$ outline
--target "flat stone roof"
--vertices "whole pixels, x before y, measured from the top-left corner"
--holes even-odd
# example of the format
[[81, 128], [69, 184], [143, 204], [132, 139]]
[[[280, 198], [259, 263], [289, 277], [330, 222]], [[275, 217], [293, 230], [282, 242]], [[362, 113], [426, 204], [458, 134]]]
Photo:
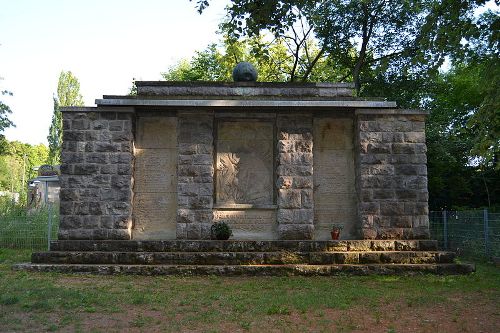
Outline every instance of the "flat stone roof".
[[386, 101], [343, 100], [264, 100], [260, 99], [258, 100], [214, 99], [209, 100], [197, 99], [145, 99], [139, 98], [135, 99], [119, 98], [96, 99], [97, 106], [144, 106], [192, 108], [281, 108], [347, 108], [396, 108], [396, 102]]
[[354, 98], [353, 90], [354, 86], [350, 83], [301, 83], [247, 82], [201, 82], [197, 81], [189, 82], [165, 81], [136, 81], [138, 97], [150, 96], [155, 97], [185, 98], [187, 97], [199, 99], [225, 98], [246, 99], [259, 99], [265, 97], [275, 99], [285, 98], [298, 99], [329, 99], [341, 97]]
[[97, 108], [73, 107], [60, 108], [64, 111], [97, 112], [131, 112], [153, 108], [158, 111], [163, 110], [198, 110], [202, 111], [227, 110], [243, 111], [242, 109], [254, 111], [285, 110], [296, 111], [333, 110], [354, 111], [359, 114], [426, 114], [420, 110], [403, 110], [397, 109], [396, 102], [377, 98], [360, 98], [354, 96], [354, 85], [350, 83], [303, 83], [289, 82], [285, 83], [263, 82], [212, 82], [194, 81], [190, 82], [166, 81], [136, 81], [138, 95], [126, 95], [122, 96], [104, 95], [102, 99], [96, 99]]

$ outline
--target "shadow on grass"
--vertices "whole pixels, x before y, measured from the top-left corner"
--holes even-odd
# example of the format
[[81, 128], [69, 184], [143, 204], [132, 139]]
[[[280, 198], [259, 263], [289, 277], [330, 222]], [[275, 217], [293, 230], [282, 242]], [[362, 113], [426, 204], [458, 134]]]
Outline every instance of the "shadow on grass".
[[[125, 275], [117, 276], [107, 276], [49, 273], [32, 273], [11, 271], [10, 267], [13, 263], [30, 261], [30, 251], [0, 249], [0, 305], [3, 309], [0, 318], [0, 328], [12, 329], [20, 316], [30, 317], [22, 328], [27, 330], [38, 325], [49, 328], [38, 319], [40, 314], [48, 314], [58, 317], [58, 328], [81, 323], [86, 314], [112, 314], [125, 313], [133, 307], [152, 311], [160, 311], [164, 319], [176, 323], [177, 327], [193, 327], [199, 324], [208, 324], [222, 320], [244, 328], [250, 323], [268, 318], [287, 316], [296, 313], [305, 315], [327, 309], [348, 310], [354, 307], [366, 307], [373, 309], [402, 300], [410, 307], [428, 306], [445, 302], [455, 294], [483, 293], [486, 298], [499, 299], [500, 269], [488, 263], [478, 263], [476, 273], [464, 276], [440, 276], [428, 275], [406, 276], [372, 276], [368, 277], [350, 276], [328, 277], [201, 277], [161, 276], [154, 277]], [[148, 324], [147, 315], [132, 320], [134, 327], [146, 328]]]

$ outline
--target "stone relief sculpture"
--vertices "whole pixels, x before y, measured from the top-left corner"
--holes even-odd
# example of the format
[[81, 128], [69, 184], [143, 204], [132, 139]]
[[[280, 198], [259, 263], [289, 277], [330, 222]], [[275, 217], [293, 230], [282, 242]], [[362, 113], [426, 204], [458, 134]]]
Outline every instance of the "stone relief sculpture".
[[[218, 142], [217, 165], [217, 176], [216, 199], [218, 204], [242, 204], [267, 205], [272, 204], [273, 199], [272, 176], [273, 159], [272, 148], [272, 127], [267, 124], [257, 123], [233, 123], [221, 127], [225, 139]], [[238, 131], [234, 130], [238, 126]]]
[[239, 181], [238, 182], [239, 164], [240, 158], [236, 154], [230, 153], [219, 153], [218, 156], [217, 169], [218, 173], [217, 184], [218, 182], [217, 192], [219, 201], [228, 202], [232, 201], [234, 203], [239, 202], [243, 198], [243, 194], [238, 185]]

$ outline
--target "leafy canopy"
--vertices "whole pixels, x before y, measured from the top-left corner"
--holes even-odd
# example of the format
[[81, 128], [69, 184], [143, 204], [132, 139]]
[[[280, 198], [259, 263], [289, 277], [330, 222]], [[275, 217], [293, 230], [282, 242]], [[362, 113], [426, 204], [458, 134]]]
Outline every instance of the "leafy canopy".
[[[227, 8], [228, 20], [222, 24], [223, 30], [236, 38], [244, 36], [255, 36], [265, 29], [271, 32], [278, 38], [287, 38], [296, 34], [294, 28], [298, 22], [305, 20], [319, 42], [319, 49], [336, 64], [350, 70], [350, 75], [344, 78], [355, 82], [357, 91], [361, 94], [362, 84], [373, 71], [380, 73], [408, 73], [435, 71], [443, 64], [446, 56], [459, 57], [474, 49], [474, 41], [480, 38], [489, 38], [494, 45], [497, 38], [483, 31], [498, 31], [492, 28], [499, 20], [477, 20], [474, 14], [475, 10], [486, 3], [486, 0], [414, 0], [396, 1], [374, 0], [233, 0]], [[209, 5], [210, 1], [202, 0], [196, 2], [200, 13]]]
[[83, 106], [84, 104], [82, 95], [80, 93], [80, 85], [78, 79], [73, 75], [71, 71], [62, 71], [59, 77], [57, 91], [57, 96], [53, 96], [54, 106], [54, 110], [48, 136], [47, 139], [49, 143], [49, 154], [48, 163], [54, 165], [60, 163], [60, 156], [62, 144], [62, 130], [63, 124], [62, 119], [62, 115], [59, 109], [60, 107], [69, 106]]
[[311, 63], [320, 51], [313, 39], [307, 39], [307, 46], [300, 50], [301, 52], [294, 54], [291, 50], [292, 46], [282, 39], [274, 39], [269, 41], [263, 36], [246, 38], [238, 40], [228, 37], [224, 38], [220, 45], [214, 43], [209, 45], [205, 50], [196, 52], [191, 60], [183, 59], [173, 66], [166, 72], [162, 74], [163, 78], [170, 81], [232, 81], [232, 71], [236, 64], [242, 61], [247, 61], [255, 65], [258, 71], [258, 81], [277, 82], [292, 81], [296, 79], [306, 79], [316, 81], [335, 81], [341, 76], [345, 74], [327, 58], [321, 57], [315, 60], [315, 64], [312, 68]]

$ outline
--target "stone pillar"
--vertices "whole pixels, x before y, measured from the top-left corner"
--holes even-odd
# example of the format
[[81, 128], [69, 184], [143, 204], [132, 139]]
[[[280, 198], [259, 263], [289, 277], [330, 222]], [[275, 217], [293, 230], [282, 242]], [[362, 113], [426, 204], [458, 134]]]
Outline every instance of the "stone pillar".
[[406, 110], [356, 110], [356, 158], [357, 188], [361, 230], [361, 236], [365, 239], [412, 239], [429, 238], [428, 200], [425, 133], [425, 113], [420, 111]]
[[63, 144], [61, 156], [60, 199], [60, 216], [59, 239], [130, 239], [132, 222], [131, 215], [133, 153], [133, 135], [132, 131], [133, 113], [113, 112], [108, 112], [93, 108], [79, 108], [79, 110], [89, 112], [63, 111]]
[[213, 179], [214, 172], [213, 139], [213, 114], [198, 112], [194, 113], [186, 112], [179, 112], [178, 117], [178, 186], [177, 230], [176, 235], [177, 239], [210, 239], [210, 229], [212, 222], [213, 194], [214, 190]]
[[278, 206], [277, 218], [278, 226], [278, 238], [283, 239], [312, 239], [314, 232], [313, 171], [313, 123], [311, 114], [301, 115], [277, 115], [277, 131], [278, 137], [277, 158], [278, 162], [277, 171]]

